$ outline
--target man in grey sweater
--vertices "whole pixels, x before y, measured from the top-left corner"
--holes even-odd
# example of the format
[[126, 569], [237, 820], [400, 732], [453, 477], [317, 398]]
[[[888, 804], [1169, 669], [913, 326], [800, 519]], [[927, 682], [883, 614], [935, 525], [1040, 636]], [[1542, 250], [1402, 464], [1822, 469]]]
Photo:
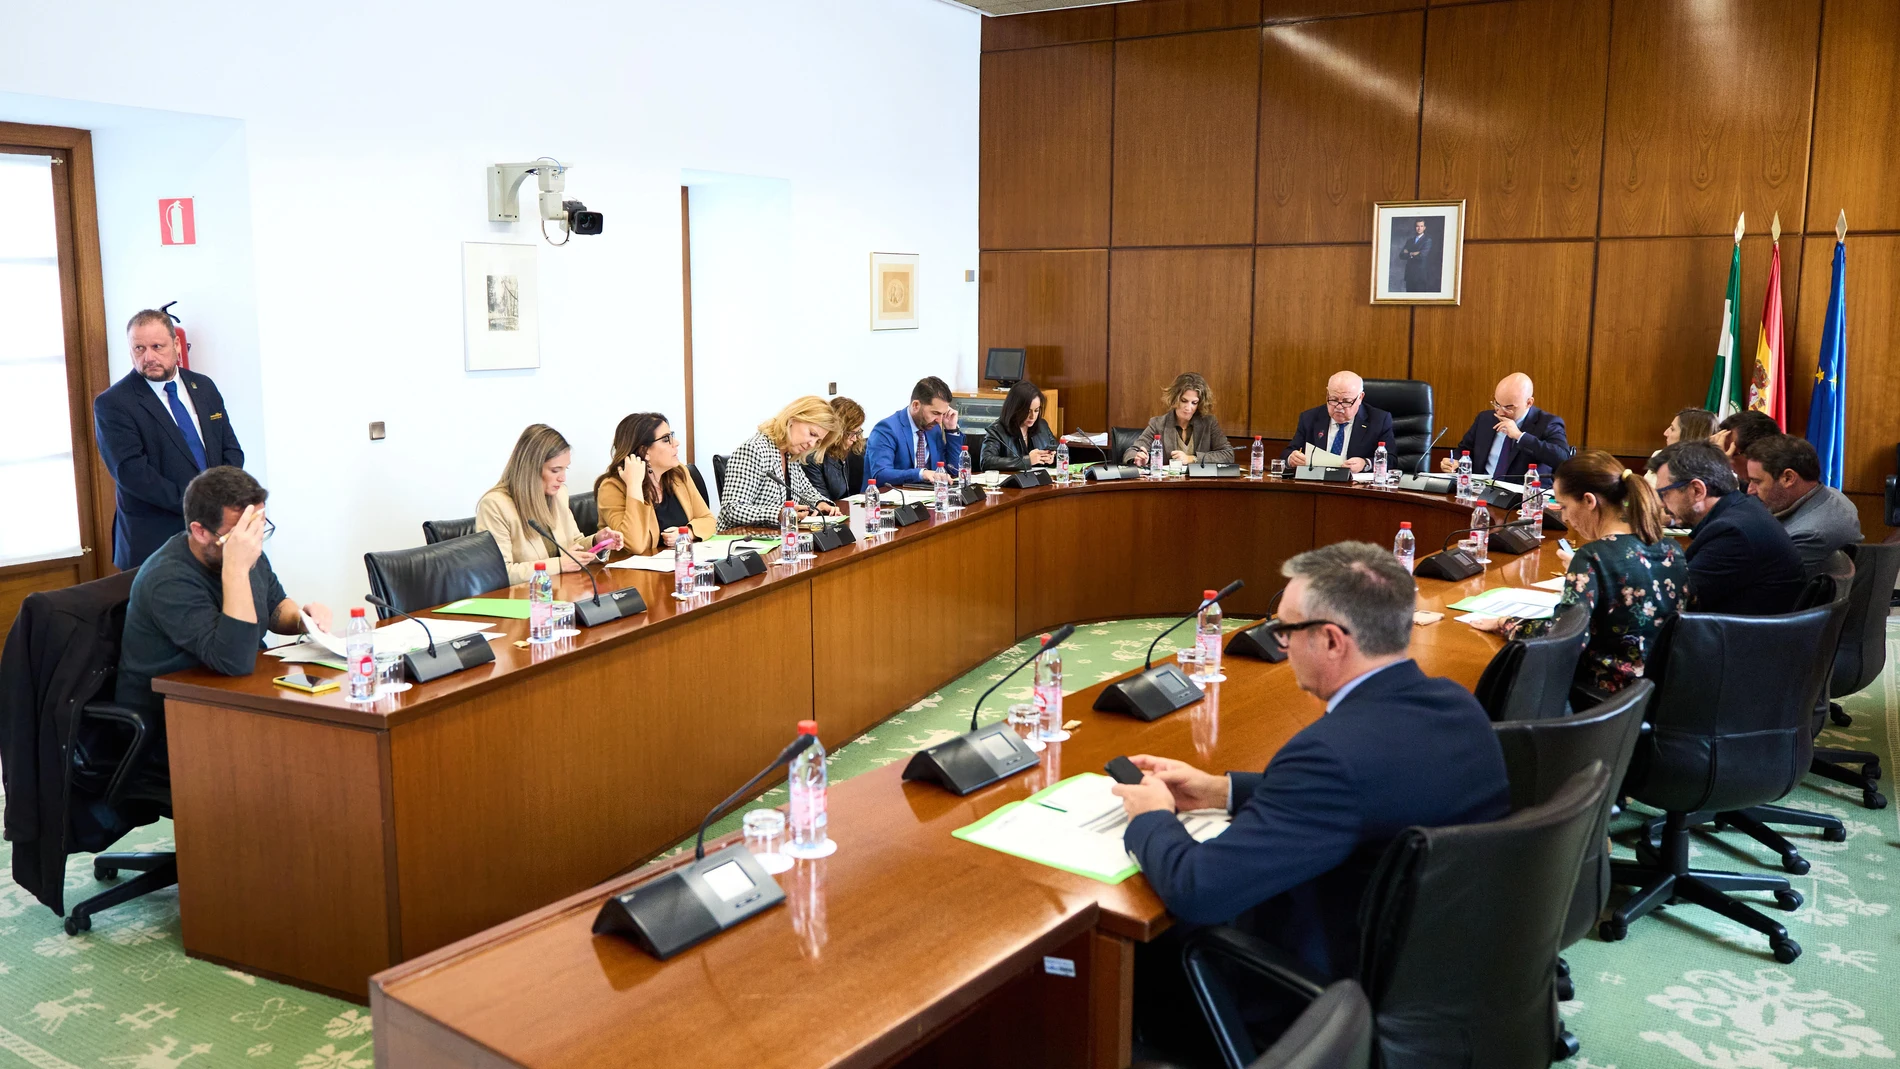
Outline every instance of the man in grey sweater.
[[1814, 575], [1834, 552], [1863, 539], [1857, 508], [1844, 494], [1819, 482], [1820, 470], [1817, 452], [1808, 441], [1784, 433], [1756, 440], [1746, 451], [1748, 492], [1758, 497], [1784, 526], [1795, 543], [1807, 574]]

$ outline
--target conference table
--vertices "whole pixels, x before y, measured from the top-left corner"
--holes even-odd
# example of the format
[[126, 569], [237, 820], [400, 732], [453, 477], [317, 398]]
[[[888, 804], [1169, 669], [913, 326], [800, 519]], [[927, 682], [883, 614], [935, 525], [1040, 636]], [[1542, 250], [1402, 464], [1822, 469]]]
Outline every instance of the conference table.
[[[807, 718], [833, 749], [1018, 640], [1065, 623], [1186, 612], [1204, 589], [1242, 578], [1248, 586], [1224, 605], [1232, 616], [1265, 615], [1285, 558], [1315, 545], [1353, 538], [1388, 544], [1401, 519], [1411, 521], [1424, 554], [1465, 523], [1466, 509], [1442, 497], [1315, 482], [1178, 479], [1007, 490], [961, 510], [677, 602], [669, 574], [594, 568], [601, 588], [637, 587], [650, 609], [551, 645], [519, 647], [526, 621], [499, 620], [494, 662], [367, 703], [275, 688], [270, 657], [246, 678], [189, 670], [154, 681], [166, 699], [183, 943], [190, 954], [258, 974], [364, 1001], [372, 975], [579, 894], [583, 900], [692, 833], [709, 808], [771, 760]], [[1057, 945], [1100, 999], [1127, 999], [1131, 943], [1164, 930], [1166, 917], [1138, 877], [1112, 889], [971, 847], [944, 856], [950, 830], [1064, 772], [1094, 769], [1119, 752], [1170, 753], [1225, 767], [1257, 768], [1319, 708], [1280, 671], [1243, 672], [1199, 705], [1149, 725], [1088, 712], [1089, 691], [1068, 700], [1083, 729], [1044, 758], [1043, 768], [964, 799], [898, 780], [894, 767], [834, 787], [833, 822], [846, 849], [813, 869], [803, 895], [830, 916], [824, 959], [910, 945], [915, 966], [957, 947], [957, 963], [999, 983]], [[1418, 653], [1432, 670], [1472, 684], [1498, 640], [1454, 623], [1418, 629]], [[1555, 572], [1534, 553], [1497, 562], [1482, 577], [1425, 591], [1442, 600]], [[689, 953], [659, 975], [706, 971], [741, 939], [782, 928], [790, 909]], [[913, 1024], [929, 1030], [966, 1011], [983, 984], [937, 1002]], [[930, 925], [915, 924], [908, 901], [963, 891]], [[1076, 1015], [1098, 1030], [1089, 1050], [1120, 1048], [1111, 1014]], [[592, 596], [589, 576], [569, 572], [557, 580], [560, 598]], [[593, 974], [626, 951], [582, 939]], [[905, 1000], [905, 988], [879, 980], [865, 995]]]

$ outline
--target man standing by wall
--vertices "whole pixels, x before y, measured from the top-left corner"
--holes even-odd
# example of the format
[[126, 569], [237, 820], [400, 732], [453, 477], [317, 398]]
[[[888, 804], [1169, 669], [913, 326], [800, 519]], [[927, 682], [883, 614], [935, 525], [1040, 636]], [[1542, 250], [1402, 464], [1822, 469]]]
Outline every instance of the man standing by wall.
[[136, 568], [170, 537], [184, 530], [183, 499], [184, 489], [199, 472], [215, 466], [243, 467], [244, 453], [227, 418], [222, 396], [210, 378], [179, 366], [183, 356], [169, 315], [149, 308], [134, 315], [126, 328], [133, 370], [94, 400], [95, 431], [101, 455], [116, 484], [113, 562], [121, 571]]

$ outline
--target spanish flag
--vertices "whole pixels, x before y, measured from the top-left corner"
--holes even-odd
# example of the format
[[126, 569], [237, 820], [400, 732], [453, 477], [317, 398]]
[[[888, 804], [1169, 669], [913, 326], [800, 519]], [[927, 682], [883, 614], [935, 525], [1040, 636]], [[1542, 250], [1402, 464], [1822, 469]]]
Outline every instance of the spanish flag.
[[1771, 230], [1774, 242], [1755, 358], [1747, 389], [1747, 407], [1769, 414], [1781, 430], [1786, 431], [1785, 398], [1785, 339], [1783, 325], [1779, 240], [1780, 226], [1777, 212]]

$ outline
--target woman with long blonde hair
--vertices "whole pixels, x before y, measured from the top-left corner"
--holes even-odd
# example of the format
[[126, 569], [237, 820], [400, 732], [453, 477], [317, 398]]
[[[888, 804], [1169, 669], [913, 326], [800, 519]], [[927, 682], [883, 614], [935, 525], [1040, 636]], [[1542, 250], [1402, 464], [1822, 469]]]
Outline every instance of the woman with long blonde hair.
[[824, 398], [809, 394], [786, 405], [778, 414], [759, 425], [758, 431], [728, 454], [717, 526], [723, 530], [741, 527], [776, 526], [784, 504], [791, 500], [802, 516], [812, 512], [833, 516], [839, 510], [809, 482], [802, 464], [807, 460], [823, 461], [826, 455], [825, 438], [841, 430], [837, 414]]
[[[520, 434], [499, 481], [478, 501], [475, 529], [492, 533], [507, 565], [510, 583], [520, 583], [532, 578], [536, 563], [546, 563], [549, 571], [577, 571], [580, 567], [558, 550], [562, 544], [584, 563], [595, 559], [589, 549], [599, 541], [607, 541], [616, 549], [624, 543], [619, 533], [606, 525], [591, 539], [580, 531], [568, 506], [566, 482], [571, 460], [571, 446], [559, 432], [544, 424], [532, 424]], [[555, 536], [559, 543], [552, 542], [529, 526], [530, 520]]]
[[1215, 398], [1207, 380], [1198, 373], [1186, 372], [1177, 376], [1162, 395], [1169, 411], [1150, 420], [1138, 441], [1127, 447], [1122, 462], [1143, 466], [1149, 464], [1149, 451], [1159, 436], [1165, 460], [1171, 463], [1233, 463], [1235, 454], [1215, 416]]

